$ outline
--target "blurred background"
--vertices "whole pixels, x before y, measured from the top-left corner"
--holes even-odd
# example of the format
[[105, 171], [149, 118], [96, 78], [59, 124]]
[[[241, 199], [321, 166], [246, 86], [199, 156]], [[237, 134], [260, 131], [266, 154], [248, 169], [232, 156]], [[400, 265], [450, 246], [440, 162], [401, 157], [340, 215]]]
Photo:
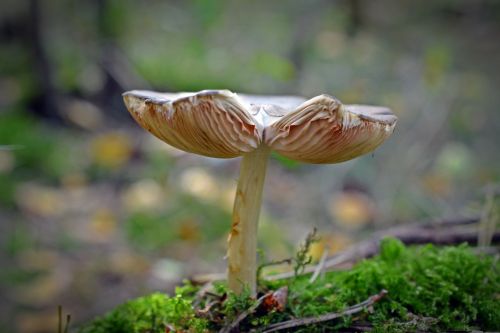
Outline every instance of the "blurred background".
[[394, 134], [377, 152], [340, 165], [305, 165], [273, 155], [266, 181], [259, 238], [262, 262], [290, 257], [298, 244], [315, 225], [323, 240], [311, 249], [316, 259], [326, 249], [335, 252], [378, 230], [415, 220], [474, 215], [482, 209], [485, 186], [500, 181], [500, 93], [500, 1], [488, 0], [442, 0], [418, 2], [408, 0], [214, 1], [195, 0], [160, 1], [100, 0], [82, 1], [3, 0], [0, 6], [0, 332], [56, 332], [57, 304], [73, 316], [74, 327], [132, 297], [156, 290], [171, 291], [182, 279], [196, 274], [225, 272], [225, 247], [240, 160], [210, 159], [180, 152], [156, 140], [132, 121], [121, 100], [121, 92], [132, 89], [152, 89], [162, 91], [192, 91], [222, 88], [253, 94], [294, 94], [310, 97], [326, 92], [346, 103], [388, 105], [400, 118]]

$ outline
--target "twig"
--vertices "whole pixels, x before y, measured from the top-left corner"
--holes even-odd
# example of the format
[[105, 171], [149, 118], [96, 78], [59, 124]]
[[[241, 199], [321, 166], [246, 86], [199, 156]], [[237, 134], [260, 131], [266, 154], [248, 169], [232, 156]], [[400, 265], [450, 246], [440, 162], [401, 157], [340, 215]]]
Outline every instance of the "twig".
[[257, 269], [257, 278], [260, 279], [261, 273], [263, 268], [273, 266], [281, 265], [287, 263], [285, 264], [291, 265], [293, 260], [293, 258], [285, 258], [287, 259], [278, 260], [274, 261], [266, 262], [260, 265]]
[[204, 318], [208, 318], [212, 321], [216, 321], [213, 314], [214, 310], [213, 311], [214, 307], [220, 306], [221, 302], [218, 300], [211, 300], [213, 301], [208, 301], [203, 309], [195, 309], [195, 312], [197, 316]]
[[478, 247], [473, 249], [473, 251], [475, 254], [482, 255], [487, 255], [491, 256], [495, 255], [500, 254], [500, 247], [490, 246], [488, 247]]
[[193, 307], [196, 308], [197, 308], [199, 304], [200, 304], [203, 298], [209, 291], [213, 286], [213, 283], [211, 282], [207, 282], [209, 283], [206, 283], [196, 292], [193, 303]]
[[[357, 244], [331, 257], [327, 258], [324, 264], [323, 271], [325, 271], [345, 265], [354, 263], [362, 259], [371, 257], [375, 255], [379, 252], [379, 248], [380, 240], [388, 236], [396, 238], [402, 241], [405, 245], [431, 243], [439, 245], [446, 245], [459, 244], [465, 242], [472, 244], [476, 244], [478, 239], [478, 230], [466, 229], [467, 225], [473, 227], [480, 221], [480, 216], [473, 216], [471, 217], [462, 217], [451, 219], [443, 219], [435, 221], [423, 222], [419, 222], [391, 228], [377, 232], [372, 238]], [[224, 280], [226, 276], [225, 274], [210, 274], [194, 276], [191, 280], [196, 283], [201, 284], [211, 281]], [[262, 279], [270, 281], [294, 277], [294, 272], [285, 272], [266, 276]], [[313, 273], [317, 268], [316, 264], [315, 266], [307, 266], [301, 274], [306, 274]], [[495, 231], [492, 236], [492, 242], [496, 243], [500, 242], [500, 231]]]
[[0, 147], [0, 151], [9, 151], [14, 150], [26, 148], [24, 146], [20, 145], [1, 145]]
[[386, 296], [388, 292], [386, 290], [382, 290], [381, 292], [368, 298], [368, 299], [356, 305], [350, 307], [344, 310], [339, 312], [326, 314], [321, 316], [296, 319], [270, 325], [264, 328], [263, 333], [268, 333], [301, 326], [305, 326], [309, 325], [328, 321], [345, 316], [351, 315], [360, 312], [376, 303]]
[[478, 230], [478, 245], [481, 247], [485, 247], [490, 245], [493, 234], [494, 234], [496, 222], [496, 218], [494, 210], [494, 204], [495, 194], [493, 188], [487, 188], [486, 201], [484, 205], [479, 223]]
[[207, 274], [198, 274], [191, 277], [189, 279], [190, 282], [196, 285], [205, 285], [212, 282], [225, 280], [227, 278], [227, 274], [225, 273], [211, 273]]
[[313, 283], [318, 277], [323, 270], [325, 265], [329, 250], [327, 246], [324, 250], [319, 262], [314, 272], [309, 281], [309, 283]]
[[70, 323], [71, 319], [71, 315], [69, 314], [67, 314], [66, 319], [65, 327], [64, 329], [64, 333], [68, 333]]
[[58, 307], [58, 333], [62, 333], [62, 307], [60, 304]]
[[480, 216], [471, 216], [467, 217], [443, 218], [440, 219], [416, 222], [405, 224], [406, 227], [412, 227], [433, 228], [431, 229], [447, 226], [457, 226], [464, 225], [475, 224], [479, 222]]
[[266, 297], [268, 297], [273, 294], [273, 291], [270, 291], [256, 300], [256, 301], [253, 305], [243, 312], [232, 322], [228, 325], [222, 328], [219, 332], [220, 333], [229, 333], [236, 329], [242, 321], [257, 309], [262, 303]]
[[353, 333], [368, 332], [372, 332], [373, 330], [373, 326], [369, 324], [359, 324], [355, 325], [351, 325], [350, 327], [340, 330], [339, 329], [339, 333]]

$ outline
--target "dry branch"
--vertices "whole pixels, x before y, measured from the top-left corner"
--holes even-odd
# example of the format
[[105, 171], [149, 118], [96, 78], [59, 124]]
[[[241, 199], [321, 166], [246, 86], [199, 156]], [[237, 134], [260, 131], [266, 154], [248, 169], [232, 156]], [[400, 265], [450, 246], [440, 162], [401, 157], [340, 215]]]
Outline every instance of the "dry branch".
[[360, 303], [350, 307], [342, 311], [323, 315], [314, 317], [295, 319], [291, 320], [270, 325], [264, 328], [263, 333], [268, 333], [301, 326], [305, 326], [319, 323], [328, 321], [339, 318], [344, 316], [348, 316], [362, 311], [371, 306], [386, 296], [388, 292], [386, 290], [382, 290], [381, 292], [368, 298], [368, 299]]
[[219, 332], [220, 333], [228, 333], [233, 332], [238, 328], [240, 323], [258, 308], [266, 298], [273, 294], [273, 290], [264, 295], [259, 298], [252, 306], [245, 311], [240, 314], [235, 320], [228, 325], [223, 327]]
[[318, 264], [315, 269], [309, 281], [309, 283], [313, 283], [323, 271], [325, 266], [326, 261], [328, 254], [328, 248], [326, 248], [323, 252], [323, 253]]
[[[380, 242], [384, 237], [393, 237], [398, 239], [407, 245], [432, 243], [438, 245], [452, 245], [466, 242], [472, 245], [477, 245], [478, 233], [477, 226], [481, 218], [480, 216], [475, 216], [471, 217], [463, 217], [452, 219], [444, 219], [426, 222], [418, 222], [390, 228], [375, 233], [373, 237], [369, 239], [356, 244], [345, 250], [326, 259], [320, 271], [326, 271], [336, 268], [354, 263], [362, 259], [371, 257], [375, 255], [379, 252]], [[211, 281], [222, 280], [225, 278], [225, 274], [209, 274], [207, 275], [199, 275], [192, 278], [193, 283], [203, 284]], [[286, 272], [262, 277], [266, 280], [276, 280], [294, 277], [294, 272]], [[500, 243], [500, 231], [495, 231], [492, 236], [492, 244]], [[302, 274], [312, 273], [317, 269], [317, 265], [313, 265], [305, 268]]]
[[[381, 240], [386, 237], [393, 237], [398, 239], [407, 245], [416, 244], [423, 244], [430, 243], [440, 245], [450, 245], [464, 243], [477, 244], [478, 236], [478, 231], [476, 226], [481, 217], [471, 217], [451, 220], [451, 219], [425, 223], [412, 224], [399, 227], [395, 227], [375, 233], [373, 237], [365, 241], [359, 243], [327, 259], [323, 266], [324, 271], [337, 267], [353, 264], [362, 259], [369, 258], [375, 255], [379, 252]], [[279, 274], [272, 275], [264, 277], [267, 280], [276, 280], [293, 277], [294, 272], [286, 272]], [[500, 230], [492, 233], [492, 243], [496, 243], [500, 242]], [[316, 265], [306, 267], [302, 274], [312, 273], [317, 269]]]

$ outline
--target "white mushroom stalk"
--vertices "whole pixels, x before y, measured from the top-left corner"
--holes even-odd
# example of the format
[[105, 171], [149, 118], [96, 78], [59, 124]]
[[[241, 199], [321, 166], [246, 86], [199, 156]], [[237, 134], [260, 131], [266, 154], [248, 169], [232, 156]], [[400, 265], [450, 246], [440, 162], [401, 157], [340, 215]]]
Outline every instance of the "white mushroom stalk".
[[131, 91], [124, 94], [124, 101], [133, 118], [144, 128], [168, 144], [185, 151], [211, 157], [228, 158], [243, 156], [235, 199], [231, 229], [228, 240], [228, 284], [231, 290], [239, 294], [245, 288], [249, 288], [252, 295], [256, 295], [257, 233], [263, 187], [269, 153], [273, 150], [284, 156], [298, 161], [312, 163], [337, 163], [346, 161], [374, 150], [393, 132], [397, 119], [388, 108], [362, 105], [345, 105], [329, 95], [321, 95], [308, 100], [293, 96], [260, 96], [238, 95], [227, 90], [207, 90], [196, 93], [182, 93], [174, 94], [145, 91]]

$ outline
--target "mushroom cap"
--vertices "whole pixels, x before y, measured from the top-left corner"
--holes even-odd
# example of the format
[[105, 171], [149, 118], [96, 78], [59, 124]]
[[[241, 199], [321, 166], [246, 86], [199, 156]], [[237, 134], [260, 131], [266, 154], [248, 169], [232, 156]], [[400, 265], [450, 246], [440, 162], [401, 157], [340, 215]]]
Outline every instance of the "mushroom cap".
[[261, 144], [265, 144], [282, 155], [295, 160], [311, 163], [334, 163], [343, 162], [374, 150], [393, 132], [397, 118], [388, 108], [362, 105], [344, 105], [334, 97], [327, 95], [320, 95], [308, 100], [295, 96], [259, 96], [236, 94], [226, 90], [205, 90], [195, 93], [160, 93], [148, 91], [131, 91], [123, 94], [126, 106], [136, 121], [143, 127], [162, 140], [177, 148], [190, 152], [211, 157], [232, 158], [254, 150]]

